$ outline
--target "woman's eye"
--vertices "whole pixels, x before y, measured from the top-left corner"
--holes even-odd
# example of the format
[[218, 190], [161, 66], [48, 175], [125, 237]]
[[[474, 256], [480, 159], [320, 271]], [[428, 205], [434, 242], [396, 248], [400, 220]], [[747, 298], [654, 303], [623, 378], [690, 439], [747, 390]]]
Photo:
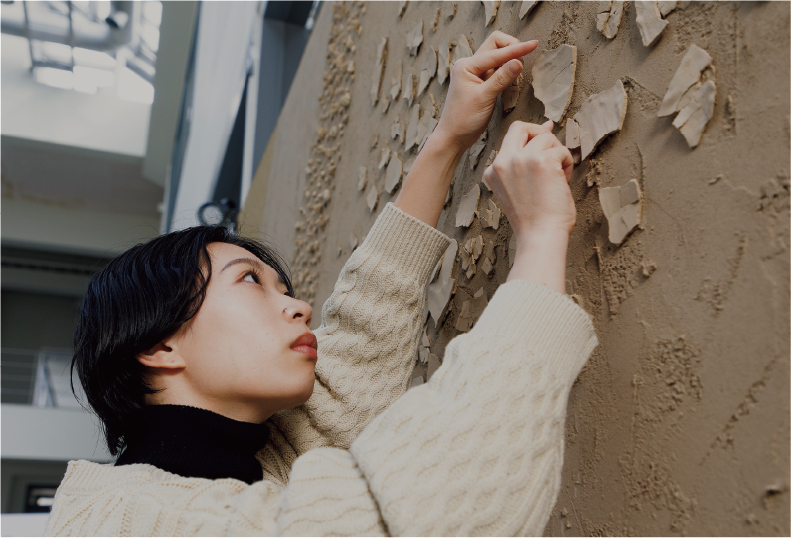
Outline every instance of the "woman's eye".
[[251, 273], [248, 273], [244, 278], [243, 280], [249, 282], [258, 284], [258, 281], [255, 275]]

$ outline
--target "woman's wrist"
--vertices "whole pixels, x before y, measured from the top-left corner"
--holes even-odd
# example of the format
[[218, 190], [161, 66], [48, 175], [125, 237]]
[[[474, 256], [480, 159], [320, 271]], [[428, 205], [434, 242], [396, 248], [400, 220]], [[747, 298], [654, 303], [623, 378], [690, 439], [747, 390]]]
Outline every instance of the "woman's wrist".
[[437, 148], [441, 148], [446, 151], [455, 158], [460, 159], [461, 156], [469, 147], [460, 136], [456, 135], [445, 128], [441, 120], [430, 137], [426, 144], [433, 141]]
[[517, 279], [526, 279], [549, 287], [565, 295], [565, 273], [569, 236], [569, 232], [561, 228], [535, 228], [517, 232], [515, 261], [506, 281]]

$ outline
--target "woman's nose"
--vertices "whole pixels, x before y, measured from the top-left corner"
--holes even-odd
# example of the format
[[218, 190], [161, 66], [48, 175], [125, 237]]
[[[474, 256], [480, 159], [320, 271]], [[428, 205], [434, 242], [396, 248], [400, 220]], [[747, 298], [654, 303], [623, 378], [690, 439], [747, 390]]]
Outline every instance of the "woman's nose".
[[312, 316], [312, 308], [307, 302], [296, 300], [290, 305], [284, 309], [284, 313], [289, 320], [298, 319], [305, 322], [309, 327]]

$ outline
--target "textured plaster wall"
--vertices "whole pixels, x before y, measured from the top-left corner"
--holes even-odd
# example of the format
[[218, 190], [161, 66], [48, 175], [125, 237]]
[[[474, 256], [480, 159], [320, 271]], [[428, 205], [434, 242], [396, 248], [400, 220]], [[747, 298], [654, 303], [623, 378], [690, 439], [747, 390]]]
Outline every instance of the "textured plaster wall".
[[[477, 236], [496, 245], [497, 262], [489, 278], [480, 270], [468, 280], [457, 259], [453, 272], [458, 284], [446, 317], [426, 323], [431, 352], [441, 358], [447, 342], [459, 333], [455, 327], [462, 304], [483, 286], [489, 299], [507, 276], [510, 229], [504, 216], [498, 230], [484, 229], [478, 217], [468, 229], [453, 226], [461, 197], [481, 179], [486, 155], [498, 146], [512, 121], [544, 122], [544, 107], [532, 92], [530, 72], [538, 52], [565, 43], [578, 47], [576, 83], [568, 113], [554, 131], [565, 140], [565, 119], [574, 115], [587, 97], [623, 82], [629, 98], [623, 129], [605, 140], [575, 171], [570, 186], [579, 212], [567, 264], [567, 291], [593, 318], [601, 343], [573, 386], [568, 409], [562, 490], [545, 533], [549, 535], [789, 535], [789, 4], [784, 2], [695, 2], [664, 17], [669, 23], [653, 48], [642, 46], [632, 2], [627, 3], [617, 36], [609, 42], [595, 27], [597, 3], [541, 2], [524, 21], [518, 18], [519, 3], [502, 3], [493, 24], [486, 29], [481, 2], [459, 2], [453, 19], [451, 2], [410, 2], [399, 17], [399, 2], [325, 4], [278, 125], [266, 170], [259, 169], [245, 216], [245, 229], [284, 243], [301, 295], [315, 306], [314, 322], [351, 250], [351, 234], [361, 242], [384, 205], [399, 193], [383, 194], [372, 213], [358, 185], [358, 166], [368, 167], [368, 182], [383, 191], [385, 171], [376, 169], [383, 147], [388, 146], [404, 163], [415, 155], [389, 136], [392, 123], [408, 124], [410, 109], [401, 98], [384, 113], [382, 103], [372, 107], [370, 93], [377, 46], [383, 36], [390, 37], [381, 93], [387, 93], [397, 64], [419, 76], [429, 50], [464, 33], [474, 51], [494, 29], [539, 42], [539, 50], [527, 57], [517, 107], [506, 116], [497, 105], [481, 164], [473, 171], [465, 160], [458, 169], [439, 228], [460, 243]], [[716, 70], [717, 89], [714, 113], [697, 148], [691, 150], [669, 118], [658, 118], [655, 113], [686, 50], [693, 43], [709, 52]], [[623, 184], [637, 178], [645, 196], [642, 225], [618, 247], [608, 243], [608, 226], [598, 199], [598, 188]], [[434, 79], [418, 102], [439, 117], [448, 86]], [[407, 54], [407, 32], [422, 18], [424, 41], [416, 58]], [[428, 376], [416, 353], [415, 376]], [[484, 189], [479, 208], [493, 195]]]

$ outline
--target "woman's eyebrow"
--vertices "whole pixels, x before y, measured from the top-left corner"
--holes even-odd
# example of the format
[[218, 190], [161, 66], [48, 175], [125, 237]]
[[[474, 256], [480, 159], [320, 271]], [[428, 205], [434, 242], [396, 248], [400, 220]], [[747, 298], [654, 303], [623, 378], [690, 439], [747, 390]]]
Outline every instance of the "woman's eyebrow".
[[225, 270], [232, 266], [244, 263], [256, 267], [262, 271], [264, 264], [260, 260], [253, 258], [245, 257], [247, 258], [239, 258], [232, 260], [226, 264], [220, 272], [221, 273]]

